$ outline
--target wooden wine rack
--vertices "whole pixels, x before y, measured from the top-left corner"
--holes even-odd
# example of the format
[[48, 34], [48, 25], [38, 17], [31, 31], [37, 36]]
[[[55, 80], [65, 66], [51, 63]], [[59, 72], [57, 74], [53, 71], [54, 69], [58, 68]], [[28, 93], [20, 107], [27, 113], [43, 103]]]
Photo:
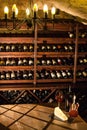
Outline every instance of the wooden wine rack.
[[[77, 65], [77, 60], [79, 56], [82, 56], [87, 55], [87, 52], [78, 52], [78, 48], [79, 44], [87, 44], [87, 30], [86, 33], [86, 38], [79, 38], [79, 34], [80, 30], [84, 30], [84, 28], [87, 28], [87, 26], [85, 26], [79, 23], [69, 21], [67, 22], [58, 22], [54, 23], [54, 27], [51, 22], [47, 24], [47, 30], [44, 30], [40, 29], [40, 28], [36, 22], [35, 30], [33, 31], [29, 30], [29, 31], [22, 29], [19, 31], [14, 31], [10, 32], [6, 30], [0, 30], [0, 44], [16, 44], [14, 45], [21, 44], [26, 44], [24, 45], [32, 44], [34, 47], [34, 51], [32, 52], [0, 52], [0, 58], [20, 58], [29, 57], [34, 58], [34, 65], [32, 66], [0, 66], [0, 71], [8, 71], [29, 70], [33, 70], [34, 74], [34, 78], [32, 80], [26, 79], [16, 80], [18, 79], [12, 80], [0, 80], [0, 90], [11, 89], [31, 89], [56, 88], [63, 88], [67, 87], [67, 84], [75, 84], [73, 85], [74, 87], [76, 83], [81, 81], [86, 82], [87, 80], [87, 76], [86, 79], [78, 79], [76, 75], [78, 69], [86, 68], [87, 68], [87, 66]], [[43, 69], [50, 70], [72, 70], [73, 72], [73, 78], [67, 79], [69, 78], [61, 79], [37, 79], [37, 74], [36, 76], [37, 70], [39, 71]], [[74, 61], [74, 65], [55, 65], [57, 66], [49, 65], [50, 66], [45, 65], [39, 66], [41, 65], [37, 65], [37, 59], [43, 57], [44, 55], [47, 57], [52, 57], [50, 58], [59, 57], [73, 57]], [[68, 52], [61, 51], [63, 52], [42, 52], [37, 51], [38, 44], [39, 45], [43, 45], [44, 40], [46, 42], [45, 45], [51, 45], [55, 44], [56, 45], [60, 44], [61, 45], [65, 44], [65, 45], [73, 43], [75, 46], [75, 51]], [[74, 32], [74, 37], [68, 37], [65, 35], [69, 33], [68, 32]]]

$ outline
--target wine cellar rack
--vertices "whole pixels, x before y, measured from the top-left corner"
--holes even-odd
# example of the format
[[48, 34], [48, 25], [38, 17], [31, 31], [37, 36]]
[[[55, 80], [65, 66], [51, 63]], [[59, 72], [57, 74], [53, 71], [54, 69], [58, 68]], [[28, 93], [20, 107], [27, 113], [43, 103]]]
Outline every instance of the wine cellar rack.
[[[39, 27], [38, 23], [36, 23], [35, 28], [36, 29], [32, 31], [32, 29], [28, 30], [16, 30], [18, 31], [13, 30], [12, 32], [6, 30], [0, 31], [0, 89], [1, 91], [6, 90], [19, 90], [23, 91], [20, 93], [27, 91], [31, 94], [40, 102], [39, 98], [31, 91], [30, 90], [49, 90], [50, 88], [51, 92], [47, 95], [47, 99], [50, 95], [50, 93], [53, 94], [56, 89], [66, 88], [70, 85], [75, 86], [80, 83], [86, 83], [87, 81], [87, 26], [81, 24], [77, 22], [71, 21], [67, 21], [59, 22], [59, 21], [53, 24], [48, 22], [46, 30], [43, 29]], [[0, 96], [4, 98], [1, 93]]]

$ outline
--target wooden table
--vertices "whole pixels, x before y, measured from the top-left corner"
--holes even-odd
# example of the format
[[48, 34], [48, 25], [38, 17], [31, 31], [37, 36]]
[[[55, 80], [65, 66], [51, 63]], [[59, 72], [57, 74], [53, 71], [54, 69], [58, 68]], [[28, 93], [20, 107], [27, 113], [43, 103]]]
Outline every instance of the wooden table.
[[44, 106], [33, 104], [18, 104], [20, 105], [15, 104], [13, 105], [0, 105], [0, 130], [87, 130], [87, 123], [83, 121], [81, 117], [79, 116], [76, 118], [75, 119], [72, 123], [67, 122], [63, 122], [55, 119], [56, 118], [51, 118], [51, 114], [53, 113], [54, 109], [55, 108], [52, 108]]

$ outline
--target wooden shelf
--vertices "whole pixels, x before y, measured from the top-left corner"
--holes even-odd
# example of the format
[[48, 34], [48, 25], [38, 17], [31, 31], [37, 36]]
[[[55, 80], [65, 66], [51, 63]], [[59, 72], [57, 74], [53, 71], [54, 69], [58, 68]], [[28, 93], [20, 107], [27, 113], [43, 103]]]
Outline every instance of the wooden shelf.
[[8, 71], [12, 71], [23, 70], [34, 70], [34, 66], [0, 66], [0, 71], [6, 71], [4, 70]]
[[54, 65], [44, 66], [39, 66], [38, 64], [37, 69], [38, 70], [45, 69], [50, 70], [54, 69], [52, 70], [64, 70], [68, 69], [71, 70], [72, 69], [73, 71], [74, 67], [75, 66], [70, 65], [72, 66], [66, 65], [56, 65], [52, 66]]

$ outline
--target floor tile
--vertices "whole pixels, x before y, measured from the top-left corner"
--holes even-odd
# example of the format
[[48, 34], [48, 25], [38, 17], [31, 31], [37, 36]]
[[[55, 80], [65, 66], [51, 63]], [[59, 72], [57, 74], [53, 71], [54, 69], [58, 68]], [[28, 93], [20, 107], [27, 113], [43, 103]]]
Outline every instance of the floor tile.
[[1, 105], [2, 107], [10, 109], [16, 105]]
[[37, 105], [39, 106], [36, 106], [34, 110], [42, 111], [43, 112], [50, 113], [50, 114], [55, 110], [52, 108], [43, 106]]
[[6, 111], [7, 111], [7, 109], [0, 107], [0, 114], [1, 114]]
[[42, 130], [46, 125], [47, 123], [43, 121], [39, 120], [36, 119], [28, 116], [23, 116], [25, 117], [22, 117], [19, 121], [25, 124], [26, 125], [27, 125], [38, 130]]
[[39, 111], [35, 111], [33, 110], [28, 113], [27, 114], [27, 115], [38, 118], [39, 119], [46, 120], [44, 121], [49, 121], [50, 119], [49, 115], [50, 114]]
[[29, 109], [28, 108], [18, 107], [20, 106], [16, 106], [12, 108], [12, 110], [17, 111], [17, 112], [25, 114], [25, 113], [29, 111]]
[[36, 130], [32, 128], [27, 126], [27, 125], [22, 124], [24, 123], [17, 122], [15, 123], [8, 128], [11, 130]]
[[3, 115], [0, 115], [0, 123], [4, 125], [5, 126], [7, 126], [11, 124], [14, 120], [7, 117]]
[[21, 104], [17, 105], [17, 106], [26, 108], [31, 109], [37, 105], [34, 104]]
[[6, 112], [5, 111], [4, 115], [9, 117], [15, 120], [16, 120], [23, 115], [21, 114], [10, 110]]

